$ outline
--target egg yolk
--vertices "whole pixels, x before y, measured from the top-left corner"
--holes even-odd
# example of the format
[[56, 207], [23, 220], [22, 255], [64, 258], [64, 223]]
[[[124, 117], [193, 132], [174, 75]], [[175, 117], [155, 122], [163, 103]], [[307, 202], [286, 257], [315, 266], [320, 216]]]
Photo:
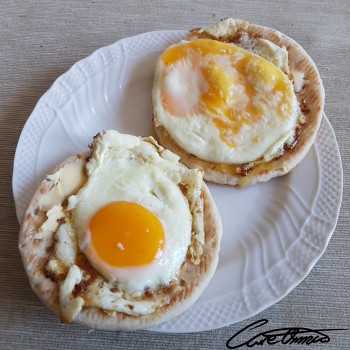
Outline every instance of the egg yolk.
[[[186, 117], [199, 114], [209, 116], [218, 130], [221, 138], [231, 147], [235, 147], [232, 135], [239, 133], [240, 128], [245, 124], [249, 125], [264, 120], [264, 109], [273, 110], [278, 118], [285, 121], [292, 115], [293, 87], [287, 76], [272, 63], [257, 55], [231, 44], [208, 39], [199, 39], [171, 47], [164, 52], [161, 57], [163, 63], [166, 68], [165, 75], [177, 70], [178, 74], [181, 78], [181, 89], [175, 90], [163, 89], [162, 98], [163, 107], [172, 115], [178, 117]], [[194, 87], [199, 82], [204, 82], [205, 87]], [[185, 71], [184, 66], [191, 66], [191, 72]], [[199, 94], [197, 99], [192, 98], [195, 90]], [[203, 79], [198, 79], [198, 73]]]
[[112, 266], [117, 267], [135, 266], [151, 263], [155, 258], [157, 253], [162, 249], [164, 241], [164, 232], [161, 224], [156, 215], [144, 207], [136, 203], [121, 201], [117, 201], [104, 206], [95, 213], [89, 222], [90, 238], [87, 248], [87, 254], [92, 248], [102, 261]]

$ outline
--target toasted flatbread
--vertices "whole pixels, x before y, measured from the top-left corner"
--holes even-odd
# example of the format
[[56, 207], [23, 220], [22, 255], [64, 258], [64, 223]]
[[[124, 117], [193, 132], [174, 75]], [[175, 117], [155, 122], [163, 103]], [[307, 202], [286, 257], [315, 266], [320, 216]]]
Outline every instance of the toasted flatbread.
[[218, 37], [214, 37], [204, 29], [198, 28], [193, 29], [188, 32], [189, 40], [200, 38], [209, 38], [221, 41], [234, 43], [237, 39], [237, 30], [247, 32], [250, 37], [261, 37], [281, 47], [284, 46], [288, 52], [290, 70], [295, 82], [302, 75], [304, 80], [298, 82], [296, 94], [302, 112], [306, 118], [306, 122], [301, 125], [300, 136], [294, 147], [285, 151], [283, 155], [268, 162], [259, 163], [248, 169], [245, 169], [246, 164], [225, 164], [206, 161], [188, 153], [175, 142], [164, 127], [158, 124], [155, 109], [153, 113], [153, 119], [157, 136], [161, 145], [169, 149], [180, 156], [183, 163], [191, 168], [200, 168], [205, 171], [204, 178], [209, 181], [216, 183], [225, 184], [241, 187], [267, 181], [275, 177], [285, 175], [301, 162], [315, 141], [316, 135], [321, 123], [324, 104], [324, 88], [316, 66], [310, 57], [298, 43], [284, 34], [274, 29], [252, 24], [240, 20], [236, 21], [238, 28], [229, 28]]
[[[217, 266], [219, 249], [222, 232], [221, 220], [217, 208], [207, 187], [203, 182], [202, 194], [204, 201], [204, 220], [205, 244], [199, 265], [187, 264], [186, 274], [190, 281], [183, 292], [177, 300], [156, 310], [153, 314], [146, 316], [132, 316], [117, 312], [112, 316], [102, 310], [95, 307], [84, 307], [73, 322], [95, 329], [108, 330], [133, 330], [143, 328], [147, 328], [176, 316], [188, 309], [199, 297], [211, 279]], [[39, 210], [39, 204], [44, 196], [51, 191], [53, 183], [48, 177], [41, 184], [32, 199], [24, 216], [19, 235], [19, 248], [23, 262], [31, 287], [41, 300], [58, 315], [60, 315], [59, 300], [59, 286], [45, 272], [45, 265], [49, 258], [55, 240], [55, 232], [47, 233], [44, 237], [37, 232], [46, 219], [45, 211]], [[85, 168], [86, 160], [90, 153], [76, 155], [69, 158], [57, 167], [54, 172], [71, 167]], [[71, 193], [64, 193], [60, 199], [63, 203]], [[75, 187], [74, 191], [79, 190]]]

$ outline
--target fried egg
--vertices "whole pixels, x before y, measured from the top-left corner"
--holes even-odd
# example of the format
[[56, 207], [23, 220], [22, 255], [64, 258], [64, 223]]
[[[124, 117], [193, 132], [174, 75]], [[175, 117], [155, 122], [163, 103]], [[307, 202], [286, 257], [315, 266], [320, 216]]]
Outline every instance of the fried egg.
[[155, 122], [156, 126], [163, 126], [175, 142], [188, 153], [206, 161], [227, 164], [243, 164], [259, 160], [268, 161], [280, 155], [285, 143], [292, 142], [299, 120], [300, 110], [292, 82], [288, 79], [288, 56], [286, 50], [263, 39], [254, 48], [243, 42], [239, 45], [219, 41], [207, 38], [202, 38], [189, 41], [183, 41], [166, 49], [157, 61], [152, 96]]
[[[110, 313], [121, 312], [131, 315], [148, 315], [168, 302], [181, 288], [181, 268], [188, 259], [194, 264], [199, 263], [204, 243], [203, 212], [203, 202], [200, 194], [203, 182], [201, 170], [188, 169], [178, 162], [178, 156], [164, 149], [151, 137], [143, 139], [135, 136], [123, 135], [113, 130], [108, 130], [96, 136], [92, 144], [92, 153], [86, 164], [84, 177], [77, 171], [69, 171], [85, 179], [79, 190], [69, 196], [66, 204], [56, 205], [47, 211], [47, 219], [41, 228], [43, 232], [46, 228], [56, 231], [53, 251], [45, 267], [47, 274], [60, 282], [60, 310], [62, 319], [71, 322], [85, 305], [98, 307]], [[46, 195], [41, 197], [46, 208], [50, 207], [50, 198]], [[56, 188], [60, 183], [60, 172], [49, 178], [56, 178]], [[58, 190], [52, 190], [54, 201]], [[71, 178], [72, 183], [80, 183], [77, 179]], [[52, 227], [52, 222], [56, 222], [56, 226]], [[166, 286], [168, 294], [163, 291]]]
[[181, 176], [174, 171], [174, 167], [169, 167], [170, 160], [161, 158], [151, 143], [142, 142], [136, 137], [121, 136], [113, 131], [107, 131], [95, 145], [95, 150], [87, 166], [88, 180], [76, 195], [70, 197], [68, 206], [72, 215], [72, 227], [77, 234], [80, 248], [88, 258], [92, 265], [111, 281], [117, 280], [122, 286], [123, 290], [133, 291], [168, 283], [178, 272], [181, 265], [185, 258], [188, 246], [191, 241], [192, 220], [188, 202], [178, 186]]

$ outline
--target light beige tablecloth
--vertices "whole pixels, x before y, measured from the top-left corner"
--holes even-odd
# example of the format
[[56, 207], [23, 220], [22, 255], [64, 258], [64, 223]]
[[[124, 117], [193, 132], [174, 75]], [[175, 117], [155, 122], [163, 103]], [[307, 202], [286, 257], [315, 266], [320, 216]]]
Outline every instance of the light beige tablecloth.
[[[125, 349], [224, 349], [229, 337], [250, 323], [265, 317], [270, 321], [269, 329], [296, 326], [315, 328], [350, 328], [350, 258], [349, 217], [350, 206], [349, 193], [350, 97], [349, 93], [350, 81], [350, 4], [348, 0], [336, 1], [241, 1], [134, 1], [76, 1], [2, 0], [0, 4], [0, 139], [1, 143], [0, 176], [0, 349]], [[81, 326], [59, 324], [56, 316], [44, 307], [29, 287], [17, 247], [18, 226], [11, 189], [12, 166], [16, 145], [22, 128], [40, 96], [49, 88], [53, 81], [74, 63], [99, 48], [125, 37], [148, 31], [168, 29], [185, 29], [206, 24], [226, 16], [247, 19], [251, 22], [276, 28], [298, 41], [309, 53], [318, 67], [324, 82], [326, 93], [325, 111], [336, 133], [342, 157], [344, 173], [344, 189], [343, 202], [337, 227], [325, 253], [304, 281], [281, 301], [252, 318], [221, 329], [201, 333], [180, 335], [151, 333], [145, 331], [129, 333], [90, 332]], [[326, 344], [313, 345], [311, 349], [350, 349], [350, 331], [330, 333], [331, 341]], [[295, 349], [308, 347], [301, 345], [294, 345]]]

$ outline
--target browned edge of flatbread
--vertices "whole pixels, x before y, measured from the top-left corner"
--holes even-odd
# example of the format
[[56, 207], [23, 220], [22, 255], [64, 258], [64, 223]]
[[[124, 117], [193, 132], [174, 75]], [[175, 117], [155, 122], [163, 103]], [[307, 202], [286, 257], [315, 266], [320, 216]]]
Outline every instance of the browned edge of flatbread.
[[[204, 179], [215, 183], [231, 185], [241, 187], [267, 181], [275, 177], [284, 175], [291, 171], [295, 166], [299, 164], [306, 155], [314, 142], [321, 123], [324, 104], [324, 87], [318, 71], [313, 61], [303, 48], [295, 41], [284, 34], [274, 29], [253, 24], [249, 24], [247, 31], [250, 36], [256, 36], [270, 41], [281, 47], [285, 46], [288, 53], [290, 66], [292, 70], [302, 71], [304, 74], [304, 85], [300, 92], [296, 93], [302, 111], [306, 118], [306, 123], [301, 126], [301, 131], [299, 139], [293, 148], [287, 151], [280, 157], [267, 162], [256, 165], [244, 175], [237, 175], [237, 167], [242, 167], [242, 164], [223, 164], [211, 162], [200, 159], [193, 155], [188, 153], [175, 142], [163, 126], [157, 126], [155, 113], [153, 110], [153, 119], [157, 136], [162, 146], [169, 149], [180, 156], [183, 163], [191, 168], [199, 168], [205, 170]], [[220, 38], [221, 41], [229, 42], [235, 38], [225, 37]], [[195, 29], [188, 32], [190, 36], [196, 31], [197, 38], [199, 30]], [[208, 33], [203, 33], [203, 37], [208, 37]]]
[[[155, 314], [144, 316], [132, 316], [117, 312], [114, 317], [97, 308], [91, 307], [84, 308], [76, 318], [74, 322], [93, 329], [108, 330], [132, 330], [148, 328], [157, 324], [168, 320], [180, 314], [190, 307], [200, 296], [211, 279], [217, 267], [222, 230], [221, 220], [216, 206], [207, 186], [203, 183], [202, 193], [204, 201], [204, 221], [205, 245], [200, 265], [188, 264], [191, 268], [188, 272], [193, 278], [177, 301], [156, 310]], [[19, 234], [19, 248], [24, 266], [32, 289], [43, 302], [59, 316], [58, 291], [58, 284], [45, 275], [44, 267], [50, 255], [54, 241], [55, 233], [50, 233], [43, 239], [36, 239], [37, 231], [46, 219], [45, 213], [39, 210], [38, 205], [39, 199], [42, 194], [50, 190], [52, 183], [44, 180], [34, 195], [25, 213]], [[72, 156], [57, 167], [53, 173], [62, 167], [68, 166], [75, 161], [85, 161], [89, 153]]]
[[[49, 233], [42, 238], [38, 238], [38, 230], [47, 219], [45, 212], [39, 209], [39, 203], [40, 197], [49, 192], [53, 185], [53, 181], [49, 181], [46, 177], [34, 194], [24, 214], [21, 225], [18, 239], [19, 249], [24, 267], [26, 272], [31, 286], [33, 290], [45, 304], [57, 314], [59, 314], [58, 301], [58, 285], [45, 275], [44, 267], [50, 255], [54, 243], [55, 233]], [[55, 167], [51, 174], [55, 173], [61, 168], [66, 167], [76, 162], [86, 162], [86, 158], [90, 155], [90, 151], [85, 153], [77, 154], [68, 158], [63, 162]]]

